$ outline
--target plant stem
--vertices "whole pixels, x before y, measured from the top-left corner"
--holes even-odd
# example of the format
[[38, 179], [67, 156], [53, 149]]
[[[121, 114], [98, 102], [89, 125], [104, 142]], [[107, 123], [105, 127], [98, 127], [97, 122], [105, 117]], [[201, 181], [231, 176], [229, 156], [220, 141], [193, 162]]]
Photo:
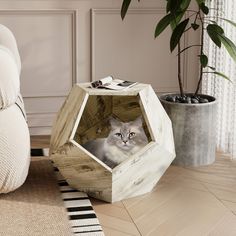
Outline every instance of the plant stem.
[[192, 27], [191, 26], [187, 28], [184, 32], [184, 33], [190, 30]]
[[195, 44], [197, 45], [191, 45], [181, 50], [179, 53], [180, 54], [184, 52], [186, 50], [193, 47], [201, 47], [201, 45], [199, 44]]
[[[204, 23], [201, 15], [199, 12], [199, 16], [201, 23], [201, 42], [200, 55], [203, 55], [203, 51], [204, 35]], [[196, 96], [198, 94], [202, 80], [203, 76], [203, 67], [201, 63], [200, 68], [200, 73], [198, 82], [196, 91], [195, 91], [194, 95]], [[200, 13], [200, 8], [199, 11]]]
[[181, 75], [181, 53], [180, 55], [181, 50], [180, 41], [178, 44], [178, 80], [180, 92], [181, 97], [183, 97], [184, 93], [183, 91], [183, 87]]

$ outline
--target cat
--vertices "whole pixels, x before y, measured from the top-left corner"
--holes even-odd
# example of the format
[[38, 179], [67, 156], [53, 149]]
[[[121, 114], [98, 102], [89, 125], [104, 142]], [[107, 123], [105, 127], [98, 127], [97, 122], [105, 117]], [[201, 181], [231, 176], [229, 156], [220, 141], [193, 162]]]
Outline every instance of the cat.
[[113, 168], [145, 146], [149, 142], [143, 128], [142, 122], [142, 118], [140, 117], [133, 121], [127, 122], [122, 122], [117, 119], [110, 117], [109, 121], [111, 129], [109, 134], [107, 138], [100, 138], [86, 142], [83, 146], [86, 149], [107, 165], [112, 168]]

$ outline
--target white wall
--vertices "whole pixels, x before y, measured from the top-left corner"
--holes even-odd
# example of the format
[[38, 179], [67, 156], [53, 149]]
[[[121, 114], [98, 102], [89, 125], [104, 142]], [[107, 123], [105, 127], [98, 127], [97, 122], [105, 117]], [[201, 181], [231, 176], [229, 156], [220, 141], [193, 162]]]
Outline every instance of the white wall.
[[[122, 79], [133, 80], [152, 84], [157, 92], [174, 92], [178, 90], [176, 74], [176, 56], [169, 53], [169, 32], [165, 32], [160, 38], [154, 40], [154, 32], [157, 21], [162, 18], [165, 12], [164, 7], [165, 1], [149, 0], [144, 0], [139, 3], [135, 1], [124, 22], [122, 22], [119, 13], [122, 0], [43, 0], [39, 1], [33, 0], [12, 0], [0, 1], [0, 22], [10, 28], [16, 36], [22, 61], [21, 89], [25, 102], [31, 134], [49, 134], [53, 119], [73, 84], [77, 82], [85, 82], [111, 74]], [[185, 67], [183, 68], [184, 76], [184, 88], [191, 91], [196, 83], [197, 71], [193, 49], [183, 58]], [[187, 35], [184, 40], [185, 46], [189, 42], [198, 42], [198, 35], [191, 36]]]

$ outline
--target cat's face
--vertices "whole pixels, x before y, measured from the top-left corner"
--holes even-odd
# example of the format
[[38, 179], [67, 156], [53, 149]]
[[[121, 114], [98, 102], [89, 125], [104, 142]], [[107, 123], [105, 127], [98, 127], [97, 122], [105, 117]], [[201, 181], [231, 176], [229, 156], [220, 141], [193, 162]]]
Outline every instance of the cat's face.
[[130, 151], [135, 147], [139, 147], [144, 146], [147, 142], [147, 138], [142, 126], [142, 121], [141, 116], [134, 121], [128, 122], [122, 122], [117, 120], [113, 118], [110, 119], [111, 130], [109, 135], [107, 139], [107, 143], [110, 145], [113, 145], [125, 151]]

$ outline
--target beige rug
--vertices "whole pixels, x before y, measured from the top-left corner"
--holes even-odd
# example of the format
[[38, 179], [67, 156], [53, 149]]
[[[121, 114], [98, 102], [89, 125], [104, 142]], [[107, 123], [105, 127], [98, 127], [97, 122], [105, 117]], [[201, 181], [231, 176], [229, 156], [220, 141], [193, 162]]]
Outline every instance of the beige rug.
[[8, 194], [0, 195], [0, 235], [3, 236], [57, 236], [66, 236], [72, 234], [66, 210], [65, 210], [55, 175], [51, 164], [47, 158], [42, 157], [38, 158], [33, 158], [30, 167], [29, 175], [24, 185], [14, 192]]

